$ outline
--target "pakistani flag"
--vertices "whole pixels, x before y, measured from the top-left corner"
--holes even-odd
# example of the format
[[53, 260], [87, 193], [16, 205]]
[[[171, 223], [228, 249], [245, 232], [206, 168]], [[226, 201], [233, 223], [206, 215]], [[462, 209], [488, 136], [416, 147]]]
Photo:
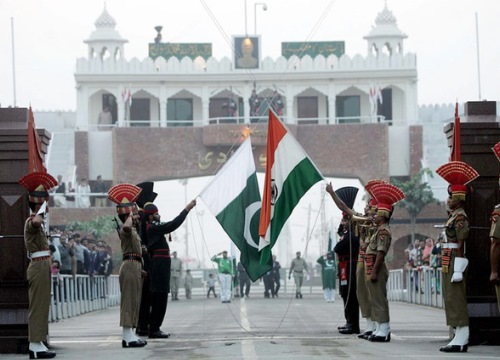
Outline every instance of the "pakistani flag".
[[225, 231], [240, 251], [240, 261], [246, 269], [250, 278], [255, 281], [272, 268], [272, 259], [261, 264], [258, 249], [258, 230], [261, 204], [261, 200], [252, 151], [250, 137], [248, 137], [220, 170], [200, 195], [200, 197], [217, 219]]
[[302, 197], [314, 184], [323, 179], [323, 177], [298, 142], [273, 112], [269, 112], [266, 171], [259, 231], [260, 238], [259, 247], [261, 251], [261, 262], [266, 263], [271, 257], [271, 249], [275, 244], [285, 223]]

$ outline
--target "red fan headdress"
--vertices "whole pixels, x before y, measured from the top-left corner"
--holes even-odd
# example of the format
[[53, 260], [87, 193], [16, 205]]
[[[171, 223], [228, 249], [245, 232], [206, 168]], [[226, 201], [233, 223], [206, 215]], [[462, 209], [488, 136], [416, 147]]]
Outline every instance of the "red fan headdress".
[[378, 211], [385, 212], [384, 215], [389, 218], [393, 210], [393, 206], [399, 201], [405, 198], [405, 194], [397, 187], [391, 184], [384, 182], [376, 184], [370, 189], [373, 195], [378, 202], [377, 207]]
[[500, 142], [498, 142], [492, 149], [498, 160], [500, 161]]
[[372, 192], [372, 188], [376, 185], [380, 184], [387, 183], [386, 181], [378, 179], [374, 179], [369, 181], [368, 182], [365, 186], [365, 190], [367, 191], [370, 196], [370, 199], [368, 200], [368, 204], [371, 208], [375, 208], [377, 206], [378, 202]]
[[466, 195], [467, 191], [467, 184], [480, 176], [475, 169], [467, 163], [459, 161], [451, 161], [443, 165], [436, 170], [436, 173], [442, 177], [446, 181], [450, 184], [448, 188], [448, 192], [451, 196], [457, 200], [465, 200]]
[[108, 193], [108, 198], [112, 201], [117, 204], [117, 210], [118, 214], [128, 214], [132, 212], [136, 207], [135, 202], [142, 190], [141, 188], [135, 185], [126, 183], [116, 185], [111, 188]]
[[57, 181], [54, 177], [47, 173], [43, 172], [34, 172], [24, 176], [18, 181], [24, 188], [28, 190], [29, 194], [29, 201], [34, 203], [38, 203], [40, 204], [48, 200], [49, 196], [49, 190], [58, 185]]

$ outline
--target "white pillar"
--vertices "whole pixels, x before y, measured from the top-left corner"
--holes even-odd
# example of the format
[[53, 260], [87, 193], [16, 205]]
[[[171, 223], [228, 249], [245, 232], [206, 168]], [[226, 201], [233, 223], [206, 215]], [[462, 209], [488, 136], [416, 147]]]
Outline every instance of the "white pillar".
[[162, 84], [160, 88], [159, 94], [160, 116], [160, 122], [159, 126], [162, 127], [167, 127], [167, 113], [168, 115], [167, 109], [168, 99], [167, 90], [166, 86]]
[[333, 82], [330, 82], [329, 86], [328, 87], [328, 104], [329, 124], [331, 125], [336, 124], [336, 99], [335, 86]]
[[203, 125], [209, 125], [209, 102], [210, 104], [209, 90], [207, 86], [204, 86], [202, 89], [202, 121]]
[[246, 124], [250, 124], [250, 110], [249, 99], [251, 95], [251, 88], [249, 84], [245, 84], [243, 91], [243, 98], [244, 118], [244, 123]]
[[167, 100], [162, 98], [161, 98], [159, 102], [160, 108], [160, 122], [159, 126], [162, 127], [167, 127]]
[[124, 127], [125, 125], [125, 105], [121, 99], [122, 98], [120, 98], [117, 103], [118, 106], [117, 107], [118, 115], [117, 113], [118, 118], [117, 122], [119, 127]]
[[290, 124], [295, 124], [296, 120], [293, 113], [294, 105], [294, 97], [292, 91], [292, 87], [291, 85], [287, 85], [286, 90], [286, 110], [287, 108], [286, 115], [286, 122]]

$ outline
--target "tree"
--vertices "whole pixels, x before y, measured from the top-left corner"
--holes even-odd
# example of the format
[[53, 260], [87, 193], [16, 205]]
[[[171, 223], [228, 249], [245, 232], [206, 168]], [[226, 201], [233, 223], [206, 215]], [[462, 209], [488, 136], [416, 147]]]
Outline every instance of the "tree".
[[431, 170], [427, 168], [421, 170], [408, 181], [393, 180], [392, 183], [399, 188], [405, 193], [405, 198], [398, 203], [401, 207], [406, 208], [410, 217], [411, 233], [411, 243], [414, 243], [415, 239], [415, 229], [417, 216], [423, 209], [427, 205], [434, 202], [438, 202], [438, 200], [434, 198], [432, 191], [428, 183], [423, 181], [424, 177], [427, 175], [431, 177], [433, 176]]
[[101, 216], [85, 222], [77, 221], [70, 222], [67, 226], [68, 229], [73, 231], [77, 230], [82, 232], [86, 234], [93, 234], [94, 239], [98, 240], [103, 237], [111, 233], [116, 230], [116, 223], [113, 221], [114, 217], [112, 216]]

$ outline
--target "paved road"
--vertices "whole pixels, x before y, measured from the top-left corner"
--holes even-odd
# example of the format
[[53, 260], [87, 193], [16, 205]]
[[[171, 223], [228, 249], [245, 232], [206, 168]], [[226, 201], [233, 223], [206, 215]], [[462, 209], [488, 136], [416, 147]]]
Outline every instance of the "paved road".
[[[342, 301], [338, 298], [336, 303], [326, 303], [320, 295], [310, 295], [298, 300], [284, 295], [278, 299], [251, 298], [242, 300], [236, 299], [230, 304], [222, 304], [217, 300], [198, 297], [190, 301], [184, 300], [169, 303], [166, 320], [162, 329], [173, 333], [170, 339], [151, 339], [145, 348], [121, 349], [121, 329], [119, 325], [119, 308], [115, 307], [50, 324], [51, 343], [58, 355], [55, 359], [83, 359], [87, 360], [104, 359], [252, 359], [334, 359], [338, 358], [361, 359], [500, 359], [500, 346], [474, 346], [465, 354], [445, 354], [437, 350], [447, 343], [448, 329], [445, 325], [444, 310], [396, 302], [390, 304], [391, 313], [392, 341], [388, 343], [373, 343], [358, 339], [355, 335], [339, 335], [336, 327], [344, 324]], [[2, 359], [25, 359], [27, 355], [3, 355]]]

